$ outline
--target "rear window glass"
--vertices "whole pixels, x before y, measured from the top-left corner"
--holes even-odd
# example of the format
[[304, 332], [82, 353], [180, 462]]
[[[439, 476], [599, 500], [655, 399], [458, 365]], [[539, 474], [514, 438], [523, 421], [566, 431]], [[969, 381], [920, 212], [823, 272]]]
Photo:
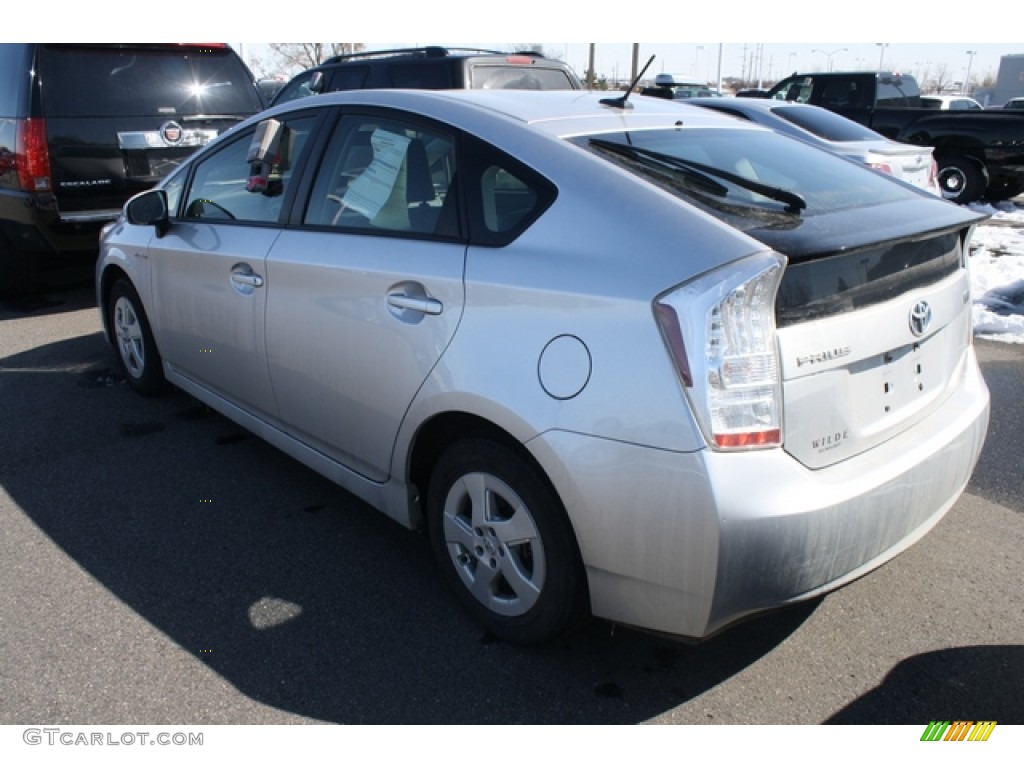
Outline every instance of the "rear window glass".
[[881, 175], [832, 154], [767, 130], [718, 129], [646, 130], [577, 137], [571, 140], [643, 177], [678, 196], [700, 205], [744, 230], [741, 219], [762, 220], [767, 213], [806, 216], [861, 207], [910, 198], [917, 194]]
[[897, 108], [920, 107], [921, 103], [920, 92], [915, 81], [908, 79], [896, 77], [891, 79], [885, 78], [878, 80], [878, 92], [875, 106], [882, 108]]
[[776, 115], [819, 137], [833, 141], [859, 141], [884, 139], [881, 135], [853, 121], [827, 110], [786, 106], [778, 106], [770, 110]]
[[54, 117], [78, 117], [134, 115], [160, 116], [253, 114], [263, 108], [246, 68], [231, 49], [160, 48], [148, 49], [63, 46], [47, 46], [42, 50], [40, 68], [42, 74], [44, 103], [47, 114]]
[[557, 90], [573, 89], [573, 84], [567, 72], [561, 69], [534, 66], [486, 65], [474, 65], [471, 69], [471, 87], [475, 89]]

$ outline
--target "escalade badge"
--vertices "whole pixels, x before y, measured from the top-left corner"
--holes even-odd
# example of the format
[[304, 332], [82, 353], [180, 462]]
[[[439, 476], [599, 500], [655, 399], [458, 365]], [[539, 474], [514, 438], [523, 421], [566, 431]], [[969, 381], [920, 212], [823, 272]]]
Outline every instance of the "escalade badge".
[[925, 301], [920, 301], [913, 306], [910, 312], [909, 319], [910, 329], [915, 336], [922, 336], [930, 325], [932, 318], [932, 310], [929, 304]]
[[173, 121], [169, 121], [160, 126], [160, 134], [166, 144], [173, 145], [177, 145], [182, 141], [183, 135], [183, 129], [179, 124]]

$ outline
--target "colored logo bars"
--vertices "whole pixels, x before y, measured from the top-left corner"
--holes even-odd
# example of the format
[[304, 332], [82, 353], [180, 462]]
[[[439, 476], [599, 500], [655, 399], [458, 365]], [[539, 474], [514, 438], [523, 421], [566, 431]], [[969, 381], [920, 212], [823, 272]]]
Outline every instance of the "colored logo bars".
[[931, 721], [921, 737], [920, 741], [987, 741], [998, 722], [994, 721], [953, 721]]

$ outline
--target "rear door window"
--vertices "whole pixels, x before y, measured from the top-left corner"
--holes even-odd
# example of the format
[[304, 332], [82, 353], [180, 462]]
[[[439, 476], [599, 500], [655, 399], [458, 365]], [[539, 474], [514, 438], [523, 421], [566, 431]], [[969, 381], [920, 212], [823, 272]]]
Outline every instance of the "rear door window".
[[455, 173], [455, 139], [448, 132], [427, 127], [401, 117], [350, 115], [340, 121], [330, 139], [314, 185], [304, 221], [308, 226], [360, 230], [381, 234], [412, 233], [453, 237], [459, 234], [458, 213], [453, 184]]
[[148, 48], [125, 48], [47, 45], [41, 49], [40, 68], [44, 83], [44, 107], [47, 115], [63, 117], [97, 117], [131, 115], [164, 116], [168, 118], [185, 115], [246, 115], [261, 111], [262, 105], [251, 78], [238, 56], [229, 48], [160, 47]]
[[451, 69], [447, 60], [436, 60], [429, 63], [425, 61], [417, 61], [409, 63], [399, 63], [388, 65], [387, 70], [387, 76], [390, 86], [395, 88], [448, 89], [457, 87], [452, 78]]

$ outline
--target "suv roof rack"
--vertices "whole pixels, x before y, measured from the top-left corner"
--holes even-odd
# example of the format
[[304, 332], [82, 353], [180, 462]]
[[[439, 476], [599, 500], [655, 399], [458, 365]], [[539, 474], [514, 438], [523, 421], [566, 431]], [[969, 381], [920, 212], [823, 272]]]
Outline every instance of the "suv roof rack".
[[372, 51], [363, 51], [346, 54], [340, 54], [324, 61], [320, 66], [358, 59], [407, 55], [434, 58], [441, 58], [456, 54], [512, 55], [531, 56], [538, 58], [545, 58], [543, 54], [535, 51], [520, 51], [512, 52], [473, 48], [449, 48], [438, 46], [426, 46]]

